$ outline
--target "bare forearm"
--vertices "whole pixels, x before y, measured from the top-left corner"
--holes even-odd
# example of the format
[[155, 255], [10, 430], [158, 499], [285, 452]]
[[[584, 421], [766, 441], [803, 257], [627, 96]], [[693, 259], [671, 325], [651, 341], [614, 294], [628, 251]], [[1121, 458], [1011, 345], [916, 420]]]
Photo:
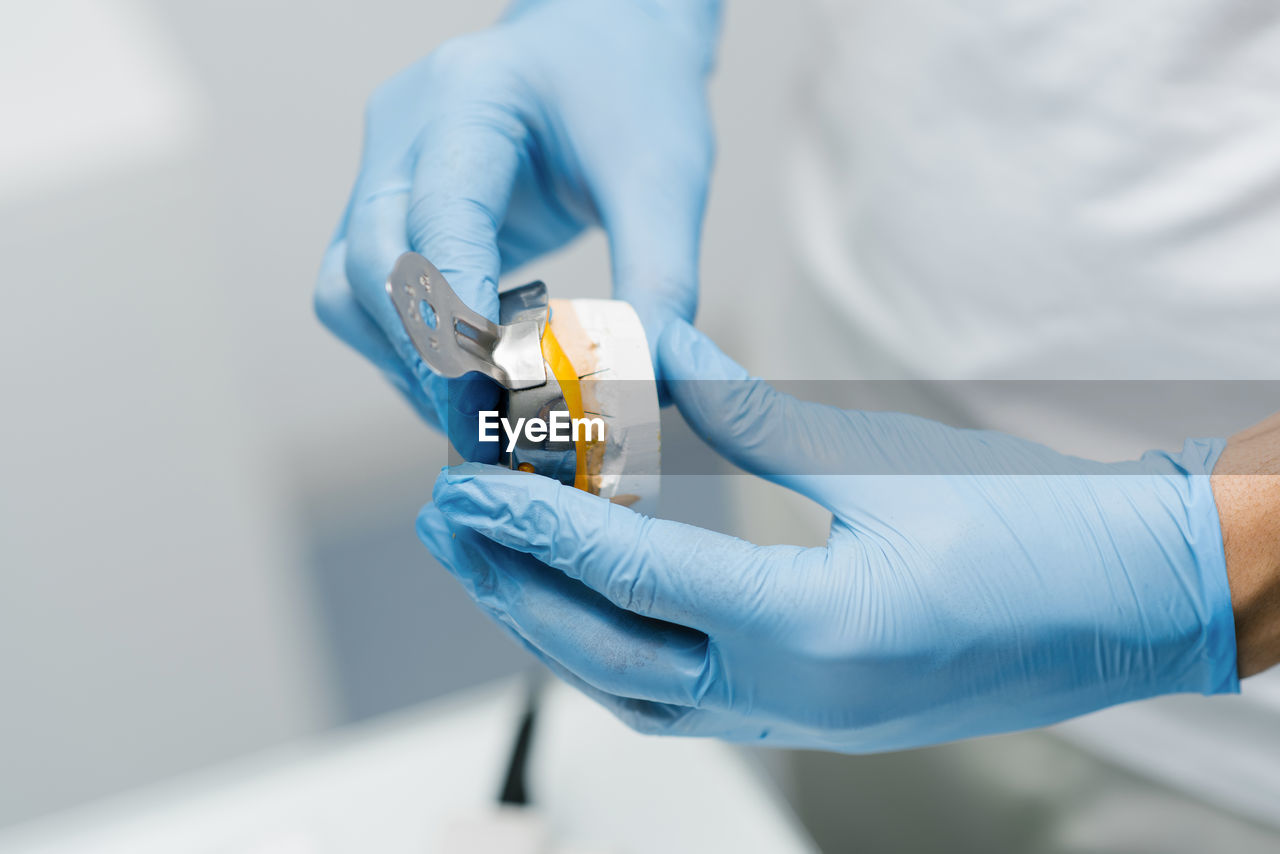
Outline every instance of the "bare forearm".
[[1280, 662], [1280, 413], [1231, 438], [1214, 471], [1212, 485], [1219, 513], [1236, 627], [1239, 676], [1245, 677], [1259, 673]]

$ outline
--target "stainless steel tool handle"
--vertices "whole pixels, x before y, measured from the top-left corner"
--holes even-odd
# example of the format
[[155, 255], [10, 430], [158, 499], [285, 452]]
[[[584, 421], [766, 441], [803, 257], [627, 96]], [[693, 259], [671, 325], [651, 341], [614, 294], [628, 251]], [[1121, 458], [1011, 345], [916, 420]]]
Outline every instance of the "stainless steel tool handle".
[[442, 274], [423, 256], [410, 252], [399, 257], [386, 283], [386, 289], [417, 352], [432, 370], [442, 376], [452, 378], [474, 371], [485, 374], [512, 391], [539, 386], [547, 382], [546, 368], [541, 351], [541, 338], [545, 320], [522, 320], [504, 325], [496, 324], [469, 308], [454, 291]]

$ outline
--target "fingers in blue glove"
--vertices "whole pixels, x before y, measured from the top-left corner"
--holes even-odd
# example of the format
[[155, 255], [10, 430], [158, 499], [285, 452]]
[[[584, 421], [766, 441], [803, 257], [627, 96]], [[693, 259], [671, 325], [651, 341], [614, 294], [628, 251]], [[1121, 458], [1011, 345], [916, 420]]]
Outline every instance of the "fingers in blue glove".
[[[450, 525], [434, 505], [426, 505], [419, 517], [419, 535], [438, 560], [455, 575], [484, 611], [517, 643], [526, 649], [560, 679], [592, 699], [632, 729], [644, 734], [697, 737], [714, 737], [737, 742], [767, 741], [776, 746], [811, 746], [820, 741], [822, 734], [783, 723], [766, 723], [729, 711], [707, 707], [706, 697], [686, 697], [683, 702], [663, 702], [632, 696], [638, 691], [627, 675], [636, 669], [619, 670], [616, 678], [601, 679], [598, 659], [614, 662], [633, 662], [652, 673], [656, 671], [629, 633], [609, 632], [598, 652], [608, 651], [607, 656], [591, 655], [592, 649], [569, 649], [566, 657], [572, 668], [532, 641], [533, 636], [542, 637], [544, 646], [564, 650], [554, 637], [563, 627], [548, 624], [548, 618], [578, 619], [582, 613], [574, 613], [570, 603], [577, 602], [587, 609], [612, 608], [593, 592], [538, 563], [541, 572], [531, 570], [535, 562], [528, 555], [503, 547], [467, 528]], [[517, 602], [518, 616], [507, 609], [508, 595], [516, 593], [532, 602]], [[527, 615], [538, 610], [549, 601], [554, 609], [531, 621]], [[632, 620], [635, 615], [625, 615], [606, 610], [610, 620]], [[493, 575], [506, 573], [515, 566], [514, 577], [493, 583]], [[569, 603], [551, 602], [554, 597], [566, 594]], [[600, 687], [602, 680], [616, 687], [611, 691]], [[701, 706], [688, 704], [700, 699]]]
[[[673, 320], [692, 320], [697, 310], [699, 243], [707, 189], [705, 176], [710, 172], [710, 163], [690, 164], [686, 176], [677, 179], [670, 175], [637, 176], [637, 180], [616, 186], [601, 182], [608, 192], [601, 203], [601, 220], [609, 237], [615, 298], [628, 301], [637, 309], [654, 351], [664, 326]], [[663, 168], [671, 169], [673, 164], [663, 163]]]
[[494, 384], [479, 376], [467, 376], [449, 381], [431, 375], [425, 387], [391, 345], [382, 330], [354, 296], [347, 281], [344, 266], [347, 241], [339, 238], [326, 252], [315, 290], [315, 311], [322, 322], [342, 340], [370, 360], [429, 425], [444, 430], [464, 458], [484, 462], [497, 462], [497, 445], [479, 442], [478, 411], [495, 409], [500, 392]]
[[[903, 413], [850, 410], [797, 399], [748, 374], [706, 336], [685, 322], [672, 322], [664, 332], [658, 351], [670, 396], [694, 431], [721, 455], [742, 468], [802, 493], [834, 512], [857, 491], [843, 475], [1078, 474], [1116, 472], [1109, 464], [1061, 456], [1040, 444], [997, 433], [955, 429], [943, 423]], [[873, 503], [878, 489], [888, 483], [868, 481], [862, 484]]]
[[[496, 235], [504, 218], [524, 138], [521, 124], [508, 114], [499, 99], [480, 98], [466, 72], [477, 60], [460, 39], [388, 82], [370, 101], [361, 170], [339, 237], [346, 244], [344, 269], [352, 296], [380, 329], [393, 350], [434, 402], [439, 423], [450, 425], [457, 419], [449, 410], [469, 415], [497, 396], [476, 376], [450, 382], [433, 375], [417, 354], [384, 290], [386, 276], [399, 256], [410, 249], [426, 255], [445, 274], [466, 303], [491, 319], [497, 320], [497, 282], [501, 266]], [[449, 432], [459, 449], [476, 436], [475, 424], [468, 422]], [[430, 86], [435, 96], [416, 110], [404, 107], [420, 101], [406, 96], [406, 91]], [[335, 299], [335, 308], [348, 309]]]
[[325, 253], [314, 294], [314, 307], [317, 316], [329, 330], [375, 365], [427, 423], [440, 428], [440, 419], [433, 400], [424, 390], [413, 373], [400, 358], [378, 325], [354, 297], [345, 274], [346, 242], [344, 238], [335, 241]]
[[[433, 74], [437, 90], [431, 106], [431, 115], [422, 121], [413, 154], [412, 194], [406, 222], [409, 242], [415, 250], [432, 260], [466, 304], [496, 323], [498, 316], [497, 288], [502, 265], [498, 240], [520, 166], [529, 146], [529, 129], [506, 105], [520, 89], [518, 80], [504, 80], [490, 68], [476, 67], [485, 57], [471, 53], [465, 39], [447, 44], [427, 61], [427, 73]], [[485, 81], [485, 89], [478, 89], [480, 79]]]
[[706, 635], [688, 628], [622, 611], [591, 589], [517, 551], [511, 551], [467, 528], [449, 524], [438, 505], [427, 505], [417, 519], [420, 538], [486, 610], [550, 658], [558, 662], [599, 690], [636, 699], [694, 707], [702, 704], [710, 686], [718, 679], [717, 660]]
[[[529, 555], [593, 589], [622, 610], [711, 633], [750, 630], [744, 615], [769, 615], [772, 573], [765, 567], [790, 562], [822, 562], [826, 550], [784, 546], [761, 547], [733, 537], [676, 522], [650, 518], [589, 493], [565, 487], [546, 477], [515, 474], [495, 467], [469, 464], [449, 469], [437, 479], [434, 497], [440, 512], [454, 524], [467, 526], [500, 544]], [[735, 568], [731, 575], [722, 571], [725, 564]]]
[[742, 469], [800, 492], [830, 508], [836, 497], [829, 492], [840, 487], [825, 475], [848, 471], [852, 454], [869, 454], [869, 450], [850, 443], [857, 415], [834, 407], [799, 400], [776, 390], [764, 380], [756, 378], [722, 352], [708, 337], [684, 321], [674, 321], [665, 328], [657, 352], [671, 398], [693, 430], [716, 451]]

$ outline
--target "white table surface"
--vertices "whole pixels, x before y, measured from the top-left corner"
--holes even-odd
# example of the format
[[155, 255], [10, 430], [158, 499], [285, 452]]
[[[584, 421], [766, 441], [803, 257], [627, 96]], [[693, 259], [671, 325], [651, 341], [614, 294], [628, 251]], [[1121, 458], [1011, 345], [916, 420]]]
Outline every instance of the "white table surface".
[[[485, 812], [500, 785], [522, 703], [523, 687], [519, 681], [505, 681], [441, 700], [389, 718], [332, 733], [314, 742], [291, 746], [0, 831], [0, 851], [36, 854], [188, 852], [227, 854], [327, 854], [331, 852], [437, 852], [449, 823]], [[530, 793], [551, 829], [556, 845], [601, 852], [810, 852], [816, 850], [780, 796], [736, 748], [713, 741], [639, 736], [574, 691], [554, 682], [544, 696], [529, 767]]]

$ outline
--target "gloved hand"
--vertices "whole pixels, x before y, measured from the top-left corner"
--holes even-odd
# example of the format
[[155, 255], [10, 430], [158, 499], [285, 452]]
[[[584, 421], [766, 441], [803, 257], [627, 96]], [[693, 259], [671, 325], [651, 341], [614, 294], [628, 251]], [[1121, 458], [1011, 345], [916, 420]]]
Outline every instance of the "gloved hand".
[[412, 249], [431, 259], [469, 306], [496, 321], [498, 274], [562, 246], [593, 223], [603, 225], [610, 242], [615, 296], [633, 302], [653, 342], [668, 319], [692, 317], [696, 308], [698, 242], [712, 156], [712, 138], [705, 84], [713, 59], [720, 0], [520, 0], [493, 28], [452, 40], [380, 87], [368, 102], [363, 158], [357, 182], [320, 272], [315, 297], [317, 314], [330, 329], [375, 363], [428, 421], [464, 438], [475, 433], [467, 416], [491, 401], [494, 387], [474, 374], [450, 385], [432, 374], [416, 354], [383, 288], [398, 255]]
[[638, 729], [858, 752], [902, 748], [1044, 725], [1106, 706], [1165, 693], [1238, 691], [1233, 617], [1220, 529], [1209, 477], [1223, 442], [1191, 440], [1178, 455], [1152, 451], [1136, 462], [1108, 464], [1073, 458], [1001, 433], [957, 429], [904, 414], [849, 411], [796, 401], [751, 378], [686, 323], [674, 323], [661, 338], [659, 353], [676, 405], [702, 438], [740, 467], [793, 488], [830, 509], [834, 518], [826, 548], [764, 547], [679, 523], [653, 519], [542, 477], [512, 473], [472, 463], [443, 472], [419, 521], [420, 537], [484, 607], [555, 669]]

